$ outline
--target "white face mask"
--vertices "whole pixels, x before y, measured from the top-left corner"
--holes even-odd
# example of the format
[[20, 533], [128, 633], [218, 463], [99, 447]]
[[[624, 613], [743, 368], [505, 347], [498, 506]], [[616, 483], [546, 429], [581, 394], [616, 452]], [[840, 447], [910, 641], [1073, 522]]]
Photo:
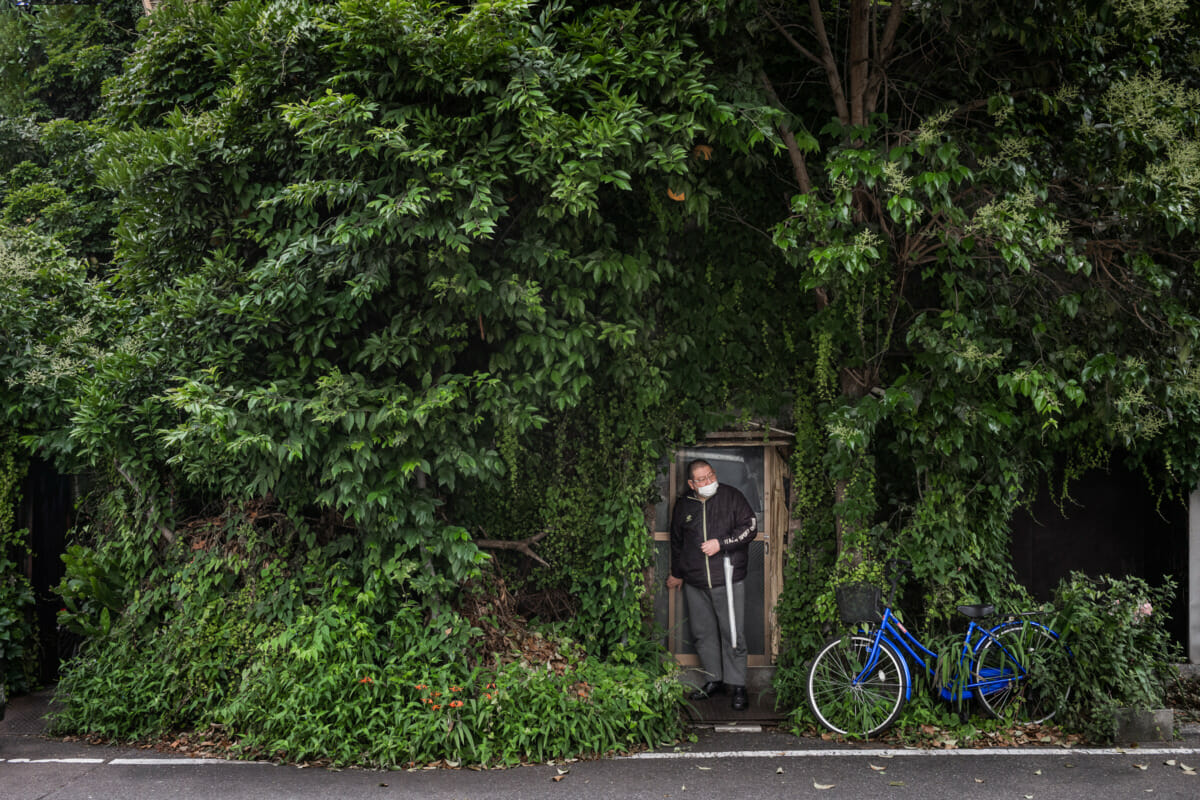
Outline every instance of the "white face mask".
[[713, 481], [713, 482], [697, 488], [696, 491], [701, 497], [708, 498], [713, 496], [716, 492], [719, 485], [717, 481]]

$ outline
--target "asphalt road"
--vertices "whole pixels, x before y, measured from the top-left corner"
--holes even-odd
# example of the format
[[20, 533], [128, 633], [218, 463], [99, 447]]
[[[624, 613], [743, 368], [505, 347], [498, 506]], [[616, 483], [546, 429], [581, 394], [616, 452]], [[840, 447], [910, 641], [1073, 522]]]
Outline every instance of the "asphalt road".
[[128, 800], [229, 800], [447, 798], [594, 800], [601, 798], [884, 798], [968, 798], [983, 800], [1095, 800], [1099, 798], [1200, 798], [1200, 777], [1184, 767], [1200, 767], [1200, 740], [1189, 738], [1179, 742], [1125, 749], [1083, 749], [1041, 748], [974, 751], [891, 750], [871, 747], [844, 748], [776, 732], [726, 733], [704, 730], [693, 745], [629, 757], [494, 770], [334, 771], [257, 763], [194, 759], [139, 750], [66, 743], [30, 735], [0, 735], [0, 800], [79, 800], [98, 798]]

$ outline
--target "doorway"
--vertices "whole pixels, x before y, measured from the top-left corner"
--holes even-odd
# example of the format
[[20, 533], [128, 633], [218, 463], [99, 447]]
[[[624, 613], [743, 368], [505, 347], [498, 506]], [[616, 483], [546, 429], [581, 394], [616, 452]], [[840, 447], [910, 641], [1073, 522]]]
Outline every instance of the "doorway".
[[654, 609], [658, 629], [663, 632], [663, 644], [682, 667], [698, 666], [699, 662], [687, 623], [687, 609], [683, 591], [667, 591], [663, 583], [670, 570], [670, 521], [675, 501], [686, 489], [686, 467], [693, 459], [705, 459], [712, 466], [719, 482], [739, 489], [750, 503], [757, 519], [757, 533], [750, 547], [746, 589], [745, 632], [749, 667], [773, 666], [779, 653], [779, 634], [774, 619], [775, 606], [782, 587], [785, 539], [789, 526], [789, 514], [786, 447], [792, 439], [781, 431], [767, 436], [761, 431], [715, 434], [699, 446], [678, 450], [659, 476], [659, 500], [654, 509], [655, 586]]

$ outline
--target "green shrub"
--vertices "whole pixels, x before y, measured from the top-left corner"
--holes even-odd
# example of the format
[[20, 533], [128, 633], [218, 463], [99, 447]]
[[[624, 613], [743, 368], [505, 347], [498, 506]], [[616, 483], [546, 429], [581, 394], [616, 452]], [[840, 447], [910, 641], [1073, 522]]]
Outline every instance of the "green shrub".
[[1071, 656], [1050, 664], [1044, 679], [1052, 684], [1048, 688], [1065, 698], [1055, 720], [1064, 727], [1083, 733], [1092, 741], [1106, 741], [1113, 736], [1113, 709], [1120, 707], [1147, 709], [1163, 707], [1168, 686], [1176, 674], [1174, 665], [1181, 657], [1179, 646], [1166, 631], [1167, 612], [1177, 585], [1167, 577], [1158, 588], [1137, 577], [1118, 578], [1107, 576], [1094, 579], [1075, 572], [1061, 582], [1055, 593], [1056, 613], [1050, 626], [1059, 632]]
[[415, 605], [380, 625], [346, 606], [325, 606], [260, 647], [262, 657], [249, 669], [237, 695], [215, 715], [238, 736], [246, 752], [293, 760], [329, 759], [338, 764], [362, 764], [384, 767], [446, 759], [455, 763], [509, 764], [628, 749], [633, 744], [655, 745], [676, 739], [681, 734], [680, 703], [683, 687], [669, 675], [655, 676], [636, 666], [597, 661], [534, 665], [516, 661], [488, 670], [467, 662], [475, 630], [457, 615], [445, 614], [428, 621]]
[[120, 740], [144, 739], [219, 725], [246, 756], [386, 767], [443, 760], [465, 763], [506, 764], [620, 750], [675, 740], [681, 733], [681, 684], [663, 670], [585, 658], [575, 643], [547, 634], [536, 649], [554, 654], [547, 662], [527, 663], [521, 653], [495, 653], [485, 662], [482, 632], [457, 613], [405, 600], [386, 599], [362, 585], [360, 574], [315, 552], [290, 563], [243, 545], [245, 538], [194, 552], [181, 545], [166, 555], [174, 563], [128, 591], [127, 605], [115, 612], [112, 575], [122, 556], [112, 551], [89, 557], [73, 548], [63, 584], [73, 608], [63, 621], [90, 633], [93, 640], [66, 670], [58, 690], [62, 709], [53, 722], [55, 733], [86, 732]]

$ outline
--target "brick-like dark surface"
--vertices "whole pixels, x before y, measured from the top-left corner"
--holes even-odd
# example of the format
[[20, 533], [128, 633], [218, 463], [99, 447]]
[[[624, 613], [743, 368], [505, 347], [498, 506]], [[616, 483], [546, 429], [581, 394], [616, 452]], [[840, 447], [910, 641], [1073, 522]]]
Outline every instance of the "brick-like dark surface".
[[9, 698], [4, 717], [0, 722], [0, 735], [39, 735], [45, 732], [46, 726], [45, 716], [50, 710], [52, 703], [53, 689], [47, 689], [27, 695]]

